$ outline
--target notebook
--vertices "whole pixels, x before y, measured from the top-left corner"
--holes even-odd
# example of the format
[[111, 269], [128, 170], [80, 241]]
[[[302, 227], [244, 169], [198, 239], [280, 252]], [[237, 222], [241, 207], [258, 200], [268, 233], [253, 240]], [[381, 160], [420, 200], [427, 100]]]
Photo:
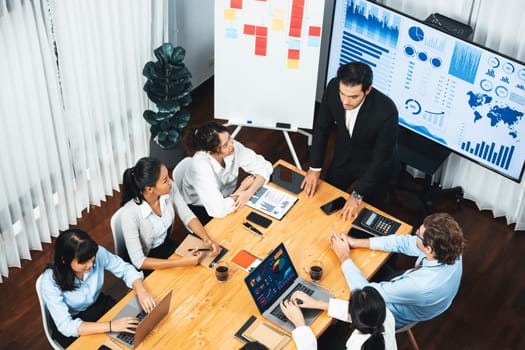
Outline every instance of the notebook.
[[122, 343], [132, 348], [137, 347], [157, 324], [168, 314], [170, 306], [172, 291], [170, 291], [156, 306], [149, 314], [145, 313], [140, 305], [136, 296], [130, 300], [126, 306], [113, 318], [113, 320], [125, 317], [137, 317], [140, 321], [136, 329], [136, 333], [134, 334], [123, 332], [110, 332], [109, 336]]
[[242, 249], [232, 258], [231, 262], [245, 271], [250, 272], [257, 266], [261, 263], [261, 260], [251, 253], [243, 249]]
[[[319, 286], [299, 277], [297, 272], [283, 243], [276, 247], [244, 280], [254, 301], [263, 317], [286, 330], [290, 332], [294, 329], [294, 325], [282, 313], [279, 303], [283, 300], [289, 298], [294, 291], [300, 290], [317, 299], [328, 301], [332, 296]], [[306, 325], [310, 325], [321, 312], [321, 310], [313, 309], [302, 309], [305, 319]]]
[[[201, 238], [189, 233], [180, 245], [176, 248], [175, 253], [181, 256], [185, 256], [192, 253], [193, 249], [207, 248]], [[225, 247], [221, 246], [221, 251], [216, 257], [210, 256], [210, 251], [202, 251], [202, 257], [199, 264], [208, 268], [212, 268], [215, 263], [219, 262], [228, 251]]]

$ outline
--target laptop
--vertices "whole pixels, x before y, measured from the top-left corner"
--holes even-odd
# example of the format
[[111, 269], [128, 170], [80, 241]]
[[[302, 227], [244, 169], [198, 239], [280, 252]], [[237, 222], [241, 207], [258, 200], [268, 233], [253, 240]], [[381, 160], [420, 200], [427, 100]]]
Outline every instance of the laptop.
[[170, 306], [172, 291], [170, 291], [156, 306], [149, 314], [145, 313], [140, 305], [136, 296], [130, 300], [126, 306], [113, 318], [113, 320], [124, 317], [137, 317], [139, 321], [135, 334], [124, 332], [110, 332], [109, 335], [116, 340], [132, 348], [137, 347], [157, 324], [168, 314]]
[[[282, 300], [290, 298], [292, 293], [298, 289], [317, 299], [328, 301], [332, 296], [319, 286], [304, 279], [299, 276], [283, 243], [281, 243], [246, 277], [244, 281], [262, 316], [277, 325], [290, 332], [295, 328], [292, 322], [290, 322], [282, 312], [279, 304]], [[322, 311], [317, 309], [301, 309], [305, 318], [306, 325], [310, 325]]]

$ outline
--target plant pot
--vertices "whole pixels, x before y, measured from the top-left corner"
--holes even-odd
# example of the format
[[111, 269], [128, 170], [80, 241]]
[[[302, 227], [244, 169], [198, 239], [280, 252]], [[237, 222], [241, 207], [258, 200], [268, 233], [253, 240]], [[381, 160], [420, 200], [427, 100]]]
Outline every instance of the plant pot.
[[163, 163], [164, 163], [169, 170], [173, 170], [173, 169], [185, 156], [184, 148], [180, 141], [176, 147], [171, 149], [165, 150], [159, 147], [157, 143], [150, 139], [150, 156], [159, 159]]

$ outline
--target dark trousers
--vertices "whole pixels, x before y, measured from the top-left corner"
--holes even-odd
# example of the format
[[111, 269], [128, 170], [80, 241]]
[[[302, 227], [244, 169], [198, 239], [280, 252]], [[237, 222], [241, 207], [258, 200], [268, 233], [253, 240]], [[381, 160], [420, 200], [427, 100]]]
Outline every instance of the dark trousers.
[[203, 206], [191, 205], [192, 204], [188, 205], [188, 206], [199, 220], [203, 226], [213, 219], [213, 217], [209, 216], [206, 210]]
[[[166, 259], [170, 257], [175, 251], [178, 245], [177, 243], [170, 238], [171, 230], [171, 225], [165, 240], [161, 245], [150, 250], [148, 257], [153, 258]], [[152, 270], [143, 270], [144, 275], [146, 277], [154, 271]]]
[[335, 321], [332, 325], [328, 327], [324, 333], [319, 337], [317, 350], [346, 350], [346, 343], [350, 335], [354, 329], [350, 323], [339, 321]]
[[[379, 209], [383, 209], [385, 201], [386, 200], [389, 188], [389, 182], [386, 178], [384, 182], [380, 183], [369, 184], [368, 188], [371, 188], [365, 196], [364, 201], [369, 204]], [[326, 177], [326, 181], [332, 185], [344, 191], [349, 191], [350, 186], [357, 180], [357, 178], [341, 172], [337, 170], [330, 167]]]
[[[94, 304], [93, 304], [85, 310], [81, 312], [77, 315], [72, 318], [76, 319], [79, 318], [86, 322], [95, 322], [102, 316], [112, 307], [114, 306], [116, 302], [111, 296], [101, 293], [97, 299]], [[56, 340], [62, 347], [66, 348], [74, 342], [78, 337], [68, 337], [59, 332], [53, 320], [50, 324], [52, 338]]]

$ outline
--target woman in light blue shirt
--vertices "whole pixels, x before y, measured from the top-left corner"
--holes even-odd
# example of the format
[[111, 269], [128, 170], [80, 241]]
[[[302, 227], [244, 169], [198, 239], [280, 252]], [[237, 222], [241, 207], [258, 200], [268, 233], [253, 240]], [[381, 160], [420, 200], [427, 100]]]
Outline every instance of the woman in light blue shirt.
[[117, 277], [123, 279], [127, 286], [136, 290], [138, 300], [143, 309], [148, 313], [155, 307], [156, 301], [146, 290], [143, 283], [143, 274], [117, 256], [100, 246], [85, 232], [77, 229], [69, 229], [60, 234], [55, 243], [54, 262], [43, 272], [40, 292], [53, 321], [51, 327], [52, 337], [58, 341], [65, 349], [79, 336], [113, 331], [134, 333], [138, 320], [134, 318], [122, 318], [107, 322], [96, 322], [103, 315], [115, 304], [115, 300], [101, 292], [104, 282], [104, 271], [107, 270]]

